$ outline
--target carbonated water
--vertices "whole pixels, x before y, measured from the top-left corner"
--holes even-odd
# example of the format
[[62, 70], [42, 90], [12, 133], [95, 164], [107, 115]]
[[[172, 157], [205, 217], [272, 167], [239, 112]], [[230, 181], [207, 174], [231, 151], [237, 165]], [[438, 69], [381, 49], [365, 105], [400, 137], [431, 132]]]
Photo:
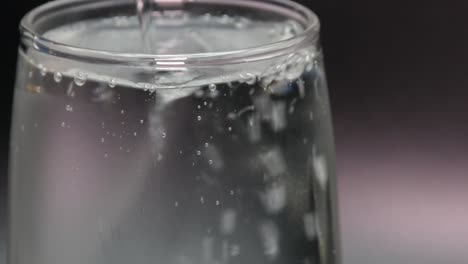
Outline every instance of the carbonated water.
[[[82, 67], [67, 67], [67, 61], [41, 56], [37, 50], [20, 51], [18, 80], [16, 88], [11, 162], [12, 188], [12, 231], [15, 235], [11, 253], [17, 264], [127, 264], [131, 263], [184, 264], [238, 263], [242, 264], [279, 263], [324, 263], [330, 236], [329, 201], [326, 195], [332, 162], [328, 147], [331, 143], [328, 101], [319, 50], [308, 48], [284, 57], [277, 64], [247, 69], [241, 65], [218, 71], [168, 71], [155, 66], [147, 71], [124, 71], [117, 67], [112, 75], [100, 73], [99, 64]], [[184, 17], [184, 13], [174, 13], [152, 21], [156, 26], [148, 28], [154, 54], [206, 53], [249, 48], [289, 38], [300, 32], [292, 21], [260, 22], [240, 17], [217, 16]], [[137, 17], [116, 17], [108, 19], [80, 22], [47, 32], [45, 36], [55, 41], [81, 47], [118, 52], [141, 53], [141, 40]], [[16, 247], [31, 254], [15, 255]], [[176, 21], [185, 21], [182, 28]]]

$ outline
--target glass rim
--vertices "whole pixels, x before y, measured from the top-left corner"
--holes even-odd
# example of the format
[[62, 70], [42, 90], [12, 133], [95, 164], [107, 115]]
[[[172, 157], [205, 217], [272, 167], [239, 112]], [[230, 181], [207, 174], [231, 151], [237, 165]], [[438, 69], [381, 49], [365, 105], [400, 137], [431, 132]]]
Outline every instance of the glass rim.
[[236, 50], [200, 53], [178, 54], [164, 54], [126, 53], [86, 48], [57, 42], [42, 36], [34, 27], [36, 20], [46, 13], [58, 8], [71, 8], [75, 5], [84, 4], [82, 5], [110, 2], [134, 2], [131, 0], [55, 0], [34, 8], [23, 17], [20, 23], [21, 40], [23, 44], [59, 57], [69, 58], [75, 60], [81, 60], [115, 64], [157, 65], [170, 68], [193, 66], [209, 66], [244, 63], [268, 59], [289, 54], [302, 47], [316, 43], [319, 37], [320, 23], [316, 14], [308, 8], [291, 0], [175, 0], [184, 3], [195, 3], [222, 4], [248, 8], [260, 7], [279, 12], [279, 9], [298, 20], [302, 20], [305, 28], [302, 32], [289, 39], [267, 43], [263, 45]]

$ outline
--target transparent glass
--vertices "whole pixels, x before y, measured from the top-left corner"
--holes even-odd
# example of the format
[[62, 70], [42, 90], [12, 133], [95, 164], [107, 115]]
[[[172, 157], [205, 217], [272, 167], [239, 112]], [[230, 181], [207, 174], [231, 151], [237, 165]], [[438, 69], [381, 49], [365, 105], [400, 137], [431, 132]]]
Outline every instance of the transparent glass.
[[[327, 89], [319, 40], [319, 21], [311, 11], [293, 2], [257, 0], [161, 0], [153, 3], [147, 28], [149, 39], [142, 40], [133, 0], [66, 0], [47, 3], [26, 15], [21, 24], [21, 39], [15, 93], [10, 166], [10, 219], [9, 264], [129, 264], [174, 264], [275, 263], [338, 264], [333, 138]], [[152, 46], [150, 51], [141, 48], [146, 40]]]

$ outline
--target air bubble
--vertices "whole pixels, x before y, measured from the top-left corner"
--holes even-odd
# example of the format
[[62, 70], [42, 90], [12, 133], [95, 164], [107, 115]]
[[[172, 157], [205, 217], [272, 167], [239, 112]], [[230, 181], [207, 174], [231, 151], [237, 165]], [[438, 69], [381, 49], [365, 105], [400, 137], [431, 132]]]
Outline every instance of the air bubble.
[[222, 213], [220, 221], [220, 227], [221, 233], [225, 234], [226, 235], [231, 234], [235, 231], [236, 225], [236, 217], [237, 217], [236, 213], [237, 212], [232, 209], [227, 209]]
[[252, 85], [253, 84], [255, 84], [256, 80], [256, 76], [254, 74], [250, 73], [242, 73], [244, 74], [240, 74], [240, 78], [242, 82]]
[[233, 257], [235, 257], [240, 255], [240, 246], [238, 245], [232, 245], [230, 249], [230, 255]]
[[278, 229], [274, 223], [269, 221], [268, 222], [262, 223], [260, 226], [259, 231], [262, 238], [263, 245], [264, 249], [264, 254], [271, 260], [275, 259], [278, 256], [279, 252], [279, 233]]
[[278, 213], [283, 210], [283, 209], [286, 205], [287, 201], [286, 192], [286, 186], [282, 184], [276, 184], [271, 186], [270, 186], [266, 189], [264, 193], [262, 193], [260, 197], [267, 212], [274, 214], [274, 213]]
[[209, 85], [209, 89], [212, 93], [216, 92], [216, 88], [217, 88], [216, 84], [211, 84]]
[[297, 98], [294, 98], [291, 103], [289, 107], [288, 112], [289, 114], [293, 114], [295, 110], [295, 106], [297, 102]]
[[150, 84], [144, 84], [144, 90], [147, 91], [152, 90], [152, 85]]
[[257, 115], [256, 114], [248, 118], [248, 131], [249, 139], [252, 143], [256, 143], [260, 141], [262, 136], [261, 125], [261, 123]]
[[230, 23], [232, 19], [229, 15], [225, 14], [221, 16], [220, 21], [222, 24], [226, 24]]
[[307, 239], [311, 240], [312, 242], [315, 238], [316, 239], [317, 234], [316, 223], [316, 219], [314, 214], [312, 213], [306, 213], [304, 216], [303, 221], [304, 219], [304, 228]]
[[304, 98], [305, 96], [305, 83], [303, 79], [299, 79], [298, 81], [297, 79], [298, 90], [300, 98]]
[[268, 175], [268, 176], [274, 179], [279, 177], [287, 171], [287, 166], [286, 161], [282, 152], [280, 148], [279, 147], [275, 147], [262, 154], [259, 156], [261, 163], [265, 168]]
[[204, 93], [203, 90], [198, 90], [194, 93], [195, 97], [199, 98], [203, 97]]
[[327, 161], [325, 156], [321, 155], [317, 155], [314, 149], [314, 153], [312, 163], [315, 174], [316, 179], [323, 189], [325, 189], [328, 179]]
[[56, 83], [60, 83], [62, 81], [63, 77], [61, 73], [60, 72], [56, 72], [55, 74], [54, 72], [54, 80]]
[[284, 130], [287, 126], [286, 109], [286, 104], [283, 102], [278, 102], [273, 104], [271, 111], [271, 124], [274, 131], [277, 132]]
[[162, 161], [164, 157], [163, 156], [160, 152], [157, 157], [157, 161], [160, 162]]
[[116, 81], [113, 77], [112, 80], [111, 78], [108, 84], [109, 87], [112, 88], [116, 87]]
[[36, 50], [40, 50], [40, 48], [37, 42], [38, 41], [38, 37], [36, 37], [38, 36], [34, 37], [33, 46]]
[[87, 77], [83, 72], [80, 72], [76, 73], [76, 74], [74, 78], [74, 82], [76, 85], [81, 87], [82, 86], [86, 83], [87, 79]]
[[65, 111], [72, 112], [73, 112], [73, 107], [70, 105], [66, 105], [65, 109], [67, 110]]
[[240, 17], [235, 23], [235, 27], [238, 29], [242, 29], [247, 27], [250, 22], [247, 18], [243, 17]]
[[39, 67], [41, 76], [46, 76], [47, 74], [47, 68], [41, 64], [37, 67]]
[[212, 19], [212, 15], [209, 13], [205, 13], [207, 14], [203, 15], [203, 19], [208, 22], [209, 21]]

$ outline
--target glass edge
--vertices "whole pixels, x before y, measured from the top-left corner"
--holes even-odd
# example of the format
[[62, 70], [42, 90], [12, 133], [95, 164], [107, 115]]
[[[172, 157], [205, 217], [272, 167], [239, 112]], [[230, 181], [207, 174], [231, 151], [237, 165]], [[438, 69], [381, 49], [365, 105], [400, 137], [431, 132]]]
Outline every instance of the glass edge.
[[[303, 12], [307, 21], [308, 27], [300, 34], [292, 38], [255, 47], [237, 50], [229, 51], [205, 53], [157, 55], [138, 53], [124, 53], [84, 48], [65, 44], [53, 41], [42, 36], [33, 30], [34, 19], [42, 13], [56, 7], [96, 1], [84, 0], [55, 0], [39, 6], [26, 13], [21, 20], [19, 28], [20, 32], [20, 45], [27, 47], [34, 47], [35, 49], [54, 56], [62, 57], [76, 60], [114, 64], [145, 65], [152, 65], [156, 63], [161, 66], [170, 68], [184, 66], [213, 66], [231, 64], [237, 64], [270, 59], [281, 56], [286, 55], [304, 47], [312, 45], [318, 45], [320, 28], [320, 22], [317, 15], [310, 9], [298, 3], [288, 0], [269, 0], [268, 5], [284, 5], [292, 12]], [[237, 0], [237, 3], [242, 2], [253, 2], [250, 0]], [[197, 0], [189, 0], [193, 3]], [[120, 2], [125, 2], [125, 0], [120, 0]], [[204, 1], [210, 2], [210, 0], [202, 0]]]

